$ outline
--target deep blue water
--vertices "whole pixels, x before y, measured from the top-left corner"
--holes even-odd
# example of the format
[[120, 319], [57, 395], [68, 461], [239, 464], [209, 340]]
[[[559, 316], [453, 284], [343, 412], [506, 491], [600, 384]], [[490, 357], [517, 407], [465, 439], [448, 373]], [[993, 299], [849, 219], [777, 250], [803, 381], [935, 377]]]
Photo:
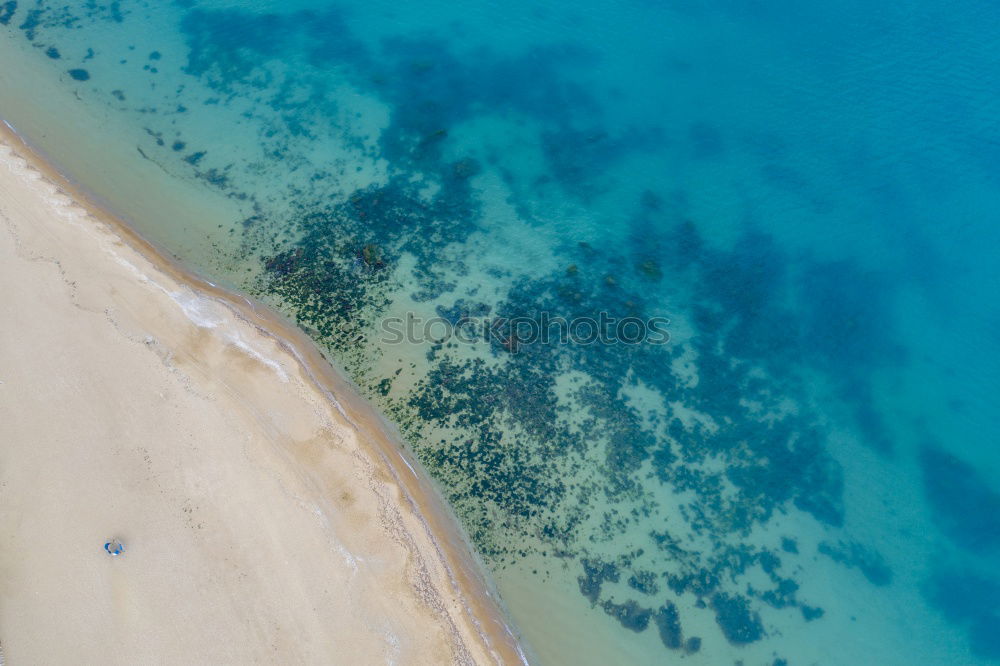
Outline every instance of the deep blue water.
[[[889, 5], [772, 2], [392, 3], [181, 1], [170, 3], [0, 2], [0, 113], [146, 234], [194, 266], [278, 307], [298, 321], [396, 424], [462, 520], [535, 658], [541, 663], [985, 663], [1000, 660], [1000, 467], [997, 437], [1000, 319], [997, 306], [1000, 192], [1000, 8], [970, 0]], [[596, 321], [602, 316], [668, 320], [669, 342], [593, 344], [522, 339], [509, 322], [549, 316]], [[467, 337], [395, 343], [385, 324], [408, 315], [448, 323]]]

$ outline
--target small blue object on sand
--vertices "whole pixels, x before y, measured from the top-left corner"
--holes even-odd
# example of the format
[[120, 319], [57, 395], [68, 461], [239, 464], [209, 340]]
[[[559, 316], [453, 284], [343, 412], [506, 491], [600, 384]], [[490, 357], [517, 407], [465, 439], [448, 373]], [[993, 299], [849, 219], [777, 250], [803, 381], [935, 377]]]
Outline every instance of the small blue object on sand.
[[116, 539], [112, 539], [104, 544], [104, 548], [109, 555], [113, 556], [117, 556], [123, 553], [124, 549], [124, 545], [120, 541]]

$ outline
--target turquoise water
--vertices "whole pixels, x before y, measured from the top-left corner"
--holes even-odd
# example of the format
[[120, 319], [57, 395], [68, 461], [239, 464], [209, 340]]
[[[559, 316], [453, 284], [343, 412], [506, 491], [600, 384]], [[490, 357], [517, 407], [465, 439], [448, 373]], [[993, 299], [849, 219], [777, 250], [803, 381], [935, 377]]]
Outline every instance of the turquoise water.
[[[1000, 376], [996, 214], [1000, 207], [1000, 62], [995, 45], [1000, 9], [970, 0], [905, 5], [697, 2], [469, 3], [172, 2], [0, 2], [0, 114], [139, 230], [198, 270], [272, 304], [299, 322], [400, 429], [463, 522], [537, 663], [971, 664], [1000, 661], [1000, 466], [995, 399]], [[636, 344], [522, 339], [509, 322], [545, 315], [577, 320], [663, 318], [669, 337]], [[393, 340], [385, 322], [436, 319], [442, 339]]]

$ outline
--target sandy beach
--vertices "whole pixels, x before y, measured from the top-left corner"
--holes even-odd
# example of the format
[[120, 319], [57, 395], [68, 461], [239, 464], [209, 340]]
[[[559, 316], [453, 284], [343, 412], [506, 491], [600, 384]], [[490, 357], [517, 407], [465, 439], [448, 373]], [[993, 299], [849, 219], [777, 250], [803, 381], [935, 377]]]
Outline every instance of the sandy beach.
[[[7, 664], [93, 663], [513, 663], [520, 655], [466, 546], [426, 482], [410, 469], [384, 426], [298, 335], [275, 318], [183, 274], [86, 202], [7, 133], [0, 140], [0, 492], [0, 659]], [[112, 537], [124, 543], [124, 553], [113, 558], [102, 547]]]

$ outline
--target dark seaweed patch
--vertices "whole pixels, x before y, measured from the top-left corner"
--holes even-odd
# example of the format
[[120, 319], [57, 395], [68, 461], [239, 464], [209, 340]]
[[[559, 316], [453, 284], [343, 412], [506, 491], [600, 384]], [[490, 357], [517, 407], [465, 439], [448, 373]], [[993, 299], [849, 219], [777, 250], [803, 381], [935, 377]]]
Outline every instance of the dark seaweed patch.
[[675, 605], [668, 601], [665, 605], [658, 609], [653, 618], [658, 630], [660, 638], [664, 645], [668, 648], [673, 649], [679, 649], [682, 645], [682, 629], [679, 614]]
[[902, 352], [894, 341], [897, 339], [885, 313], [891, 310], [888, 288], [877, 273], [860, 270], [855, 263], [844, 261], [814, 263], [798, 281], [802, 292], [801, 302], [805, 308], [805, 336], [816, 355], [828, 363], [834, 363], [851, 369], [876, 367], [887, 362], [898, 362]]
[[[188, 12], [182, 23], [189, 49], [186, 71], [198, 76], [217, 89], [230, 92], [240, 85], [262, 88], [272, 82], [266, 64], [289, 52], [304, 52], [315, 67], [342, 66], [355, 84], [385, 100], [392, 109], [392, 122], [380, 138], [382, 155], [397, 167], [427, 165], [441, 158], [452, 127], [483, 109], [506, 109], [532, 117], [544, 125], [543, 144], [556, 178], [571, 192], [584, 195], [597, 174], [604, 172], [615, 160], [630, 151], [647, 150], [652, 143], [650, 130], [611, 138], [601, 128], [573, 129], [596, 113], [597, 106], [585, 87], [573, 82], [570, 73], [594, 59], [592, 54], [578, 47], [565, 45], [540, 47], [516, 57], [499, 56], [481, 48], [471, 53], [455, 53], [443, 39], [429, 36], [388, 38], [377, 52], [370, 52], [351, 34], [337, 11], [261, 15], [235, 10], [210, 11], [198, 9]], [[303, 75], [298, 83], [313, 88], [313, 98], [323, 95], [322, 83]]]
[[892, 572], [878, 552], [854, 542], [845, 542], [841, 541], [836, 544], [825, 542], [821, 543], [818, 548], [819, 552], [826, 555], [836, 562], [849, 567], [858, 568], [873, 585], [880, 586], [889, 585], [892, 581]]
[[[36, 30], [41, 24], [41, 20], [43, 15], [43, 11], [38, 9], [33, 9], [28, 11], [23, 22], [18, 28], [24, 32], [25, 36], [29, 41], [34, 41], [36, 37]], [[16, 8], [16, 4], [13, 6]]]
[[808, 622], [821, 618], [825, 612], [822, 608], [814, 607], [803, 605], [800, 609], [804, 619]]
[[[187, 38], [188, 56], [185, 71], [200, 77], [217, 90], [230, 92], [240, 85], [263, 88], [272, 82], [264, 69], [269, 60], [278, 58], [292, 48], [307, 50], [314, 65], [325, 66], [338, 61], [356, 65], [364, 61], [363, 50], [344, 25], [340, 13], [334, 8], [322, 12], [302, 11], [291, 14], [257, 14], [237, 9], [213, 10], [194, 9], [186, 14], [181, 26]], [[331, 39], [330, 34], [337, 34], [337, 39]]]
[[[303, 208], [294, 224], [300, 239], [294, 246], [281, 249], [264, 263], [270, 274], [268, 280], [254, 288], [280, 296], [297, 314], [299, 321], [318, 331], [326, 343], [338, 350], [374, 324], [374, 317], [389, 304], [384, 292], [390, 271], [404, 251], [418, 258], [416, 285], [426, 298], [450, 289], [450, 285], [440, 280], [441, 265], [435, 262], [437, 245], [429, 239], [444, 242], [464, 238], [473, 228], [477, 214], [467, 186], [459, 180], [447, 179], [432, 202], [425, 201], [412, 183], [401, 177], [385, 185], [355, 192], [344, 201], [331, 206]], [[293, 255], [298, 258], [292, 266], [281, 259]]]
[[278, 14], [267, 14], [259, 15], [239, 10], [205, 11], [196, 9], [189, 12], [182, 21], [182, 29], [188, 37], [188, 60], [185, 69], [190, 74], [203, 77], [221, 89], [230, 89], [234, 83], [244, 81], [254, 72], [263, 58], [277, 56], [284, 48], [289, 19]]
[[18, 3], [14, 0], [9, 0], [0, 5], [0, 25], [8, 25], [17, 9]]
[[[764, 427], [740, 407], [737, 398], [773, 391], [771, 383], [755, 381], [723, 356], [727, 350], [710, 326], [697, 341], [700, 383], [695, 390], [681, 390], [672, 374], [655, 371], [669, 365], [673, 349], [627, 348], [575, 349], [571, 346], [521, 345], [513, 356], [502, 342], [492, 342], [500, 365], [435, 357], [439, 365], [410, 401], [424, 420], [444, 426], [453, 423], [474, 428], [478, 438], [416, 446], [431, 470], [449, 486], [464, 489], [449, 496], [476, 535], [493, 534], [497, 528], [485, 506], [499, 505], [508, 515], [521, 517], [566, 515], [569, 500], [586, 502], [594, 491], [613, 504], [623, 501], [638, 488], [634, 475], [646, 460], [654, 460], [657, 479], [679, 490], [692, 491], [697, 499], [685, 513], [693, 529], [718, 536], [745, 533], [755, 522], [766, 521], [777, 507], [789, 502], [833, 525], [842, 521], [840, 471], [825, 453], [823, 436], [801, 416]], [[598, 258], [591, 248], [581, 247], [574, 269], [540, 280], [516, 282], [505, 300], [491, 309], [499, 318], [530, 317], [546, 311], [572, 316], [592, 316], [601, 311], [642, 313], [647, 298], [627, 284], [608, 290], [603, 277], [618, 271], [621, 260]], [[666, 533], [657, 533], [652, 540], [667, 555], [667, 582], [675, 594], [716, 595], [721, 578], [741, 574], [751, 563], [758, 563], [774, 581], [774, 588], [753, 593], [764, 603], [781, 608], [798, 604], [796, 582], [779, 574], [780, 558], [768, 551], [755, 552], [721, 548], [715, 557], [688, 552]], [[629, 375], [712, 414], [726, 415], [714, 434], [670, 420], [666, 442], [642, 426], [636, 413], [613, 399]], [[531, 447], [552, 468], [573, 467], [573, 456], [597, 441], [605, 443], [608, 478], [585, 495], [566, 486], [546, 486], [518, 441], [513, 448], [497, 436], [504, 425], [514, 423], [533, 439]], [[561, 423], [552, 377], [563, 368], [578, 368], [590, 378], [571, 393], [576, 408], [592, 415], [585, 423], [586, 442]], [[690, 466], [717, 453], [728, 456], [727, 479], [741, 491], [736, 501], [722, 500], [720, 479]], [[579, 579], [581, 591], [592, 603], [600, 600], [602, 577], [590, 562]], [[541, 530], [559, 544], [581, 548], [572, 520]], [[612, 510], [605, 515], [607, 540], [635, 519]], [[468, 314], [469, 304], [457, 301], [454, 307], [440, 307], [438, 313], [456, 322]], [[644, 594], [653, 578], [634, 568], [628, 584]], [[749, 600], [729, 603], [725, 594], [718, 602], [727, 621]], [[484, 544], [487, 555], [500, 555], [492, 538]], [[748, 318], [755, 316], [750, 306], [731, 300]], [[511, 459], [521, 466], [521, 477], [511, 477]], [[766, 302], [759, 289], [749, 295], [752, 303]], [[754, 623], [748, 621], [744, 636], [755, 636]], [[513, 492], [518, 486], [535, 489], [530, 493]], [[471, 469], [476, 485], [465, 485]], [[729, 258], [722, 265], [731, 266], [742, 261]], [[747, 257], [749, 243], [736, 251]], [[770, 269], [758, 275], [779, 275]], [[518, 389], [497, 391], [498, 385]], [[509, 540], [523, 544], [524, 536]]]
[[46, 55], [51, 59], [60, 59], [61, 55], [56, 47], [49, 47], [46, 51]]
[[581, 593], [593, 604], [596, 603], [600, 594], [602, 584], [606, 581], [616, 582], [621, 578], [616, 565], [598, 560], [592, 561], [584, 559], [580, 561], [585, 573], [577, 578]]
[[644, 136], [633, 134], [614, 138], [601, 128], [578, 129], [560, 127], [542, 132], [542, 147], [551, 173], [567, 191], [587, 201], [602, 189], [598, 184], [599, 176], [630, 152], [640, 149], [652, 149], [658, 144], [658, 136]]
[[629, 586], [643, 594], [652, 595], [659, 593], [659, 585], [657, 582], [657, 577], [655, 573], [651, 571], [637, 571], [630, 577], [627, 582]]
[[993, 550], [1000, 546], [1000, 493], [995, 492], [972, 466], [934, 446], [925, 446], [921, 452], [920, 461], [923, 473], [925, 495], [941, 528], [957, 543], [967, 549], [980, 552]]
[[925, 594], [929, 602], [941, 612], [952, 622], [967, 627], [971, 648], [976, 655], [989, 659], [1000, 659], [1000, 582], [969, 571], [942, 569], [934, 572], [926, 585]]
[[618, 604], [611, 601], [606, 601], [602, 603], [602, 608], [610, 615], [616, 619], [627, 629], [637, 632], [643, 632], [648, 626], [652, 611], [646, 608], [641, 607], [634, 600], [630, 600], [622, 604]]
[[[538, 119], [554, 128], [569, 126], [572, 114], [587, 113], [594, 110], [593, 100], [583, 87], [572, 83], [567, 75], [567, 67], [577, 67], [590, 59], [589, 53], [565, 46], [534, 49], [520, 57], [506, 58], [484, 51], [467, 54], [456, 54], [439, 38], [395, 38], [387, 41], [371, 76], [376, 83], [375, 92], [391, 103], [394, 109], [392, 125], [382, 137], [383, 155], [394, 161], [415, 159], [418, 163], [437, 154], [427, 151], [446, 136], [439, 134], [472, 115], [477, 108], [509, 109]], [[392, 86], [377, 83], [391, 80]], [[530, 80], [533, 85], [522, 85]]]
[[76, 68], [78, 69], [74, 69], [68, 70], [68, 73], [74, 80], [83, 82], [89, 80], [90, 76], [89, 72], [85, 69]]
[[764, 633], [759, 616], [751, 610], [746, 599], [738, 595], [734, 596], [718, 593], [712, 597], [712, 607], [715, 611], [717, 621], [723, 633], [729, 641], [735, 644], [745, 644], [755, 642], [763, 637]]
[[754, 594], [774, 608], [783, 608], [796, 605], [796, 593], [800, 587], [794, 580], [788, 579], [779, 579], [775, 588], [757, 593], [751, 588], [751, 593]]
[[[18, 26], [28, 40], [34, 42], [41, 30], [55, 28], [67, 29], [80, 28], [83, 20], [96, 20], [122, 22], [122, 15], [118, 0], [108, 5], [100, 5], [95, 2], [89, 2], [80, 8], [67, 5], [51, 5], [40, 0], [28, 11], [22, 23]], [[9, 0], [0, 6], [0, 25], [9, 23], [18, 6], [17, 2]], [[90, 48], [86, 60], [94, 56]]]

